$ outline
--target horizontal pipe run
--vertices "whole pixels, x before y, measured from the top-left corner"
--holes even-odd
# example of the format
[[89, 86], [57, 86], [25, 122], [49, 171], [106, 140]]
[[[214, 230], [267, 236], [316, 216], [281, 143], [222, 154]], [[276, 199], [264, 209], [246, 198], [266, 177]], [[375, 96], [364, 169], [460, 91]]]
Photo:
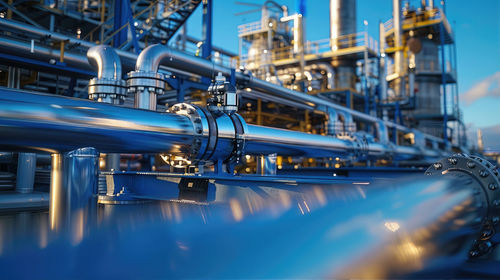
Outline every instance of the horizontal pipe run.
[[248, 130], [245, 134], [245, 139], [246, 143], [245, 150], [245, 154], [254, 154], [261, 155], [277, 153], [279, 155], [303, 156], [316, 157], [328, 157], [348, 154], [353, 152], [355, 144], [350, 141], [343, 140], [330, 136], [325, 136], [314, 134], [310, 134], [296, 131], [273, 128], [255, 125], [247, 125]]
[[[120, 238], [105, 238], [117, 230], [116, 223], [99, 223], [99, 230], [91, 230], [79, 246], [67, 246], [67, 237], [62, 235], [52, 239], [49, 250], [38, 246], [26, 247], [26, 239], [15, 239], [5, 244], [0, 267], [5, 276], [30, 277], [33, 271], [17, 269], [18, 260], [30, 257], [38, 264], [37, 277], [46, 278], [58, 270], [62, 278], [90, 278], [95, 274], [123, 278], [132, 275], [139, 275], [143, 278], [237, 278], [377, 279], [424, 278], [430, 276], [441, 278], [457, 278], [453, 273], [465, 263], [473, 240], [479, 232], [479, 221], [485, 217], [486, 211], [479, 196], [474, 193], [474, 179], [468, 185], [455, 181], [416, 177], [409, 181], [389, 181], [380, 186], [366, 184], [324, 185], [320, 184], [278, 188], [272, 188], [264, 182], [240, 188], [233, 185], [243, 183], [239, 179], [227, 184], [215, 181], [217, 188], [229, 188], [233, 191], [227, 195], [230, 202], [204, 205], [176, 203], [149, 204], [134, 211], [109, 211], [102, 221], [128, 221], [120, 226]], [[92, 262], [96, 264], [92, 270], [88, 270], [88, 252], [98, 252]], [[110, 271], [109, 267], [119, 267], [125, 263], [135, 263], [126, 270]], [[137, 255], [148, 256], [156, 256], [148, 261], [137, 262]], [[194, 266], [192, 259], [204, 259]], [[32, 232], [38, 234], [39, 230], [34, 227]], [[165, 266], [165, 259], [169, 260], [169, 265]], [[140, 222], [142, 227], [133, 226]], [[427, 274], [412, 275], [416, 272]]]
[[[184, 154], [189, 151], [193, 142], [194, 126], [189, 117], [168, 113], [160, 113], [114, 106], [107, 104], [71, 98], [58, 97], [51, 95], [37, 94], [4, 88], [0, 90], [0, 131], [2, 135], [0, 142], [3, 150], [39, 150], [52, 153], [68, 151], [91, 145], [100, 152], [113, 153], [154, 153], [161, 152], [173, 154]], [[395, 152], [404, 155], [404, 159], [418, 159], [422, 157], [420, 150], [414, 147], [406, 147], [387, 145], [380, 143], [358, 143], [354, 140], [341, 139], [331, 136], [325, 136], [275, 128], [251, 125], [243, 135], [246, 145], [245, 152], [249, 154], [273, 154], [317, 157], [327, 157], [349, 155], [364, 153], [373, 158], [384, 158], [391, 155]], [[226, 153], [231, 151], [233, 146], [223, 146], [221, 141], [227, 141], [219, 132], [218, 153]], [[440, 154], [432, 151], [425, 154], [433, 159]], [[234, 127], [227, 127], [226, 130], [232, 130], [234, 135]], [[219, 130], [223, 128], [219, 122]]]
[[[157, 63], [164, 59], [167, 67], [161, 67], [168, 71], [181, 72], [178, 74], [187, 74], [191, 73], [203, 76], [210, 77], [215, 75], [218, 71], [229, 77], [231, 73], [230, 69], [217, 65], [210, 61], [199, 58], [177, 51], [168, 48], [164, 46], [159, 47], [153, 46], [154, 48], [150, 51], [148, 56], [141, 59], [139, 64], [139, 58], [132, 53], [119, 50], [115, 50], [122, 60], [123, 67], [127, 70], [131, 70], [137, 58], [136, 69], [141, 65], [146, 65], [145, 62], [155, 62], [150, 66], [155, 66], [157, 71]], [[363, 121], [372, 122], [377, 122], [378, 118], [353, 110], [351, 110], [328, 100], [287, 89], [249, 76], [241, 72], [237, 72], [236, 77], [239, 84], [244, 84], [254, 89], [262, 91], [269, 94], [286, 98], [303, 103], [309, 106], [326, 106], [340, 111], [349, 113], [355, 118]], [[49, 36], [57, 40], [66, 40], [70, 39], [70, 43], [77, 44], [89, 48], [96, 46], [95, 44], [53, 32], [30, 26], [25, 24], [4, 19], [0, 19], [0, 25], [11, 29], [41, 36]], [[30, 50], [30, 44], [8, 40], [2, 38], [0, 41], [0, 48], [7, 53], [17, 53], [16, 46], [20, 47], [24, 50]], [[70, 61], [85, 69], [91, 69], [85, 57], [72, 54], [66, 53], [64, 57], [68, 57]], [[395, 123], [386, 121], [385, 123], [388, 127], [395, 128], [403, 132], [412, 132], [409, 128], [403, 126]], [[426, 134], [425, 138], [442, 143], [442, 139]], [[43, 55], [47, 55], [43, 47], [37, 47]], [[54, 52], [51, 57], [58, 57], [58, 53]], [[153, 57], [160, 54], [159, 60]], [[148, 67], [149, 71], [154, 68]]]
[[91, 145], [102, 152], [146, 153], [163, 152], [170, 152], [175, 153], [189, 149], [193, 134], [193, 125], [187, 117], [168, 113], [158, 113], [115, 106], [90, 101], [23, 92], [4, 88], [0, 90], [0, 145], [12, 148], [31, 148], [51, 152], [68, 151], [81, 147]]
[[49, 204], [49, 197], [50, 197], [49, 193], [40, 192], [24, 193], [18, 193], [10, 192], [6, 193], [2, 192], [0, 196], [0, 211], [13, 210], [27, 209], [34, 208], [48, 208]]

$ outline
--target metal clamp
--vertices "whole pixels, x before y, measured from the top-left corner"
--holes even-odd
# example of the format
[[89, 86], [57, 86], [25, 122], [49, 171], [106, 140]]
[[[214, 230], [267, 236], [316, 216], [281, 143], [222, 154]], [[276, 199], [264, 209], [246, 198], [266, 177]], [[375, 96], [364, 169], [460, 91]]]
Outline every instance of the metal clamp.
[[230, 117], [234, 125], [235, 129], [235, 138], [233, 143], [233, 149], [230, 156], [226, 161], [228, 163], [239, 164], [244, 154], [245, 142], [245, 138], [244, 136], [246, 131], [248, 131], [246, 123], [242, 117], [238, 114], [231, 114]]

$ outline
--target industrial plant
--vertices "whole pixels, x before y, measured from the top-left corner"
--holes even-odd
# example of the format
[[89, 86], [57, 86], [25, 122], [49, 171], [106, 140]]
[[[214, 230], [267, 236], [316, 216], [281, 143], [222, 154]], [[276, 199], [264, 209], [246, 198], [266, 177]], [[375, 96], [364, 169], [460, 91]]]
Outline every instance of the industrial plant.
[[[48, 0], [34, 1], [0, 0], [0, 268], [5, 279], [90, 278], [162, 279], [181, 278], [393, 279], [408, 278], [500, 278], [499, 265], [500, 173], [494, 159], [471, 148], [459, 102], [455, 33], [446, 13], [447, 0], [388, 0], [393, 7], [381, 16], [377, 34], [370, 34], [365, 26], [359, 26], [361, 0], [297, 1], [297, 10], [277, 1], [237, 2], [258, 14], [259, 20], [226, 27], [237, 29], [237, 50], [226, 50], [213, 37], [214, 6], [228, 3], [212, 0]], [[330, 17], [322, 19], [330, 35], [320, 40], [308, 41], [306, 5], [324, 5]], [[187, 23], [197, 10], [201, 10], [202, 38], [188, 35]]]

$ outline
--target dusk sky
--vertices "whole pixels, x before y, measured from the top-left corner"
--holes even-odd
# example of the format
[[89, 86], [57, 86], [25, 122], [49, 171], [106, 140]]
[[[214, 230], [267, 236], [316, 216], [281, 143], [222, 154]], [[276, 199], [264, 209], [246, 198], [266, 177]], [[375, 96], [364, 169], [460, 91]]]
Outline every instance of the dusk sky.
[[[500, 150], [500, 4], [500, 0], [487, 0], [469, 1], [447, 0], [446, 5], [446, 15], [454, 30], [457, 47], [458, 70], [458, 85], [461, 107], [463, 111], [465, 123], [470, 127], [469, 133], [474, 139], [477, 128], [483, 129], [486, 146]], [[213, 44], [237, 53], [238, 49], [238, 42], [237, 25], [258, 20], [261, 12], [252, 13], [235, 17], [235, 13], [246, 11], [255, 8], [251, 6], [239, 5], [234, 1], [222, 1], [214, 1]], [[386, 21], [392, 16], [392, 0], [357, 0], [357, 13], [358, 31], [364, 31], [363, 21], [367, 19], [369, 33], [373, 38], [378, 38], [378, 25], [380, 21]], [[329, 0], [308, 0], [306, 6], [306, 39], [310, 41], [328, 38], [329, 34]], [[201, 39], [201, 9], [200, 7], [188, 22], [188, 34]], [[295, 0], [276, 0], [281, 4], [287, 5], [292, 15], [297, 9]], [[261, 4], [265, 1], [243, 1], [243, 2]], [[421, 1], [412, 1], [416, 6]], [[436, 5], [441, 1], [436, 0]]]

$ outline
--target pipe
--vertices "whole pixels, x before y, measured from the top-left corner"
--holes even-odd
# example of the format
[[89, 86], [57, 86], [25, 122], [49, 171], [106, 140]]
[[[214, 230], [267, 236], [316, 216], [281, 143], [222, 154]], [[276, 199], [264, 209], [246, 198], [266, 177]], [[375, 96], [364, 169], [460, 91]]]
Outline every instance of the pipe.
[[90, 48], [87, 52], [87, 58], [90, 65], [97, 69], [97, 78], [100, 79], [121, 80], [122, 71], [121, 62], [119, 57], [112, 47], [103, 45], [98, 45]]
[[402, 17], [401, 0], [393, 0], [393, 17], [394, 39], [394, 46], [396, 50], [394, 57], [394, 61], [395, 73], [397, 73], [398, 77], [399, 84], [396, 84], [395, 90], [397, 96], [403, 96], [405, 87], [404, 84], [404, 59], [402, 37], [403, 39], [402, 21]]
[[[0, 145], [4, 145], [3, 149], [29, 149], [55, 153], [70, 151], [86, 145], [90, 143], [101, 152], [112, 153], [149, 153], [162, 152], [168, 154], [182, 154], [191, 150], [195, 134], [193, 122], [186, 116], [169, 113], [159, 113], [113, 106], [106, 104], [47, 95], [29, 93], [17, 90], [4, 89], [0, 91]], [[358, 152], [366, 152], [370, 155], [383, 156], [392, 152], [392, 147], [382, 143], [367, 143], [363, 140], [343, 140], [334, 137], [253, 125], [249, 125], [244, 134], [247, 154], [272, 154], [323, 157], [352, 154]], [[231, 153], [236, 135], [234, 121], [224, 115], [215, 118], [216, 125], [202, 123], [200, 140], [204, 143], [216, 141], [214, 157], [221, 159]], [[408, 146], [409, 152], [407, 154], [419, 156], [418, 148]]]
[[333, 68], [330, 64], [326, 63], [318, 62], [320, 63], [317, 63], [305, 66], [304, 70], [308, 71], [312, 69], [314, 70], [319, 69], [325, 71], [326, 73], [328, 83], [327, 86], [328, 89], [332, 89], [335, 88], [334, 78], [335, 74]]
[[[97, 69], [98, 77], [90, 80], [88, 88], [89, 95], [89, 99], [112, 104], [121, 104], [125, 98], [126, 95], [125, 84], [122, 80], [122, 70], [120, 58], [112, 47], [108, 46], [99, 45], [90, 48], [87, 52], [87, 57], [90, 64]], [[111, 153], [106, 155], [106, 170], [120, 170], [120, 155]]]
[[33, 192], [36, 167], [36, 153], [19, 153], [18, 158], [18, 163], [16, 181], [16, 191], [20, 193], [29, 193]]
[[355, 148], [351, 141], [343, 140], [333, 137], [314, 134], [310, 134], [296, 131], [273, 128], [255, 125], [247, 125], [248, 129], [245, 133], [245, 139], [246, 143], [245, 150], [246, 154], [266, 155], [276, 153], [280, 155], [301, 156], [316, 157], [320, 154], [325, 157], [343, 156], [353, 152]]
[[6, 149], [30, 148], [54, 153], [60, 151], [70, 151], [91, 144], [101, 152], [130, 153], [179, 152], [185, 149], [189, 149], [193, 134], [193, 125], [187, 117], [173, 114], [165, 114], [114, 106], [106, 104], [70, 98], [58, 97], [51, 95], [36, 94], [2, 88], [0, 92], [0, 145], [5, 145]]
[[[163, 67], [168, 71], [173, 71], [187, 74], [191, 73], [203, 76], [210, 77], [219, 72], [226, 76], [232, 75], [230, 69], [214, 64], [209, 61], [188, 55], [177, 51], [171, 50], [161, 45], [154, 45], [145, 49], [143, 52], [152, 47], [157, 46], [148, 52], [151, 54], [141, 59], [137, 59], [136, 68], [140, 65], [147, 67], [149, 61], [154, 60], [153, 56], [161, 52], [165, 52], [164, 56], [168, 58], [168, 63], [169, 67]], [[273, 95], [289, 99], [311, 106], [325, 106], [349, 113], [354, 117], [363, 121], [376, 122], [377, 118], [355, 111], [321, 98], [283, 88], [249, 76], [237, 71], [236, 76], [238, 83], [264, 92]], [[0, 50], [7, 53], [19, 54], [19, 50], [26, 53], [22, 56], [30, 56], [31, 44], [5, 39], [0, 40]], [[49, 35], [57, 39], [64, 39], [64, 35], [36, 29], [32, 30], [30, 26], [15, 22], [12, 26], [28, 32], [33, 33], [43, 36]], [[90, 69], [86, 58], [65, 52], [65, 61], [71, 65], [82, 68]], [[118, 50], [116, 51], [121, 58], [123, 66], [128, 69], [133, 67], [133, 62], [137, 57], [135, 54]], [[41, 47], [37, 47], [38, 54], [37, 59], [40, 59], [40, 53], [47, 59], [58, 58], [59, 56], [58, 51], [51, 51], [46, 48]], [[409, 128], [390, 122], [386, 122], [386, 126], [396, 128], [401, 131], [406, 132], [410, 131]], [[431, 135], [425, 134], [425, 138], [442, 143], [442, 139]], [[4, 20], [0, 19], [0, 25], [12, 23], [12, 21]], [[150, 69], [158, 70], [158, 68], [151, 67]], [[87, 43], [94, 47], [96, 44]]]
[[14, 153], [12, 152], [0, 152], [0, 163], [12, 163], [14, 159]]
[[[169, 57], [167, 63], [169, 67], [162, 67], [164, 70], [177, 72], [188, 75], [191, 73], [203, 76], [210, 77], [219, 72], [226, 76], [231, 76], [231, 70], [222, 66], [216, 65], [209, 61], [195, 57], [157, 45], [157, 46], [147, 52], [151, 53], [146, 58], [146, 52], [140, 62], [135, 54], [119, 50], [117, 52], [121, 59], [124, 68], [129, 69], [133, 68], [134, 63], [137, 59], [136, 68], [141, 64], [147, 66], [148, 61], [155, 60], [153, 57], [158, 53], [165, 52], [163, 55]], [[236, 79], [240, 85], [246, 85], [269, 94], [286, 98], [293, 98], [293, 100], [299, 102], [312, 106], [325, 106], [349, 113], [354, 117], [363, 121], [372, 122], [376, 122], [377, 119], [365, 114], [344, 107], [327, 100], [317, 97], [279, 87], [274, 87], [270, 84], [248, 76], [240, 72], [236, 72]], [[70, 40], [71, 43], [79, 44], [89, 48], [96, 45], [92, 43], [76, 39], [57, 33], [48, 31], [10, 20], [0, 19], [0, 25], [8, 27], [15, 30], [20, 30], [26, 33], [35, 34], [42, 36], [49, 36], [57, 40]], [[20, 48], [28, 54], [31, 46], [22, 42], [17, 41], [7, 40], [2, 38], [0, 41], [0, 49], [7, 53], [19, 54], [16, 52]], [[82, 55], [80, 57], [66, 53], [65, 57], [74, 62], [78, 67], [87, 68], [89, 67], [86, 59]], [[405, 132], [410, 132], [409, 128], [387, 121], [386, 126]], [[427, 139], [443, 143], [442, 139], [431, 135], [425, 134]], [[57, 58], [59, 53], [55, 52], [49, 58]], [[148, 68], [157, 71], [159, 66]], [[145, 49], [143, 52], [154, 46], [154, 45]]]
[[7, 193], [2, 193], [0, 196], [0, 210], [7, 210], [9, 211], [25, 209], [38, 209], [47, 208], [49, 204], [49, 193], [38, 192], [26, 193], [16, 193], [11, 192]]
[[[304, 185], [272, 188], [261, 182], [240, 198], [232, 198], [229, 203], [218, 203], [217, 206], [173, 203], [154, 204], [130, 211], [116, 211], [112, 221], [128, 221], [117, 226], [113, 223], [100, 225], [99, 230], [92, 231], [80, 246], [68, 246], [64, 235], [51, 240], [49, 249], [34, 246], [26, 248], [26, 240], [20, 238], [9, 244], [8, 251], [3, 252], [0, 267], [6, 277], [13, 276], [29, 278], [33, 271], [19, 269], [15, 264], [29, 256], [38, 264], [37, 276], [43, 278], [57, 271], [62, 278], [90, 278], [96, 274], [105, 277], [125, 278], [131, 275], [139, 275], [143, 278], [273, 278], [342, 279], [359, 278], [374, 279], [424, 278], [430, 276], [441, 278], [456, 278], [456, 272], [466, 261], [471, 244], [478, 231], [479, 221], [487, 215], [480, 195], [475, 195], [474, 180], [464, 181], [416, 177], [406, 181], [389, 181], [392, 187], [360, 184], [310, 185], [304, 191]], [[96, 264], [91, 271], [87, 252], [98, 252], [91, 261]], [[125, 269], [110, 270], [109, 267], [120, 267], [130, 263], [136, 264]], [[136, 262], [138, 256], [156, 256], [145, 261]], [[120, 229], [120, 238], [105, 238]], [[226, 183], [231, 190], [238, 190], [231, 183]], [[193, 266], [192, 259], [204, 259]], [[165, 259], [169, 259], [169, 265], [165, 265]]]
[[97, 198], [98, 164], [99, 153], [93, 148], [81, 148], [62, 154], [52, 154], [52, 160], [49, 217], [51, 230], [56, 231], [61, 231], [67, 229], [73, 229], [78, 223], [90, 225], [88, 221], [95, 221], [96, 217]]

